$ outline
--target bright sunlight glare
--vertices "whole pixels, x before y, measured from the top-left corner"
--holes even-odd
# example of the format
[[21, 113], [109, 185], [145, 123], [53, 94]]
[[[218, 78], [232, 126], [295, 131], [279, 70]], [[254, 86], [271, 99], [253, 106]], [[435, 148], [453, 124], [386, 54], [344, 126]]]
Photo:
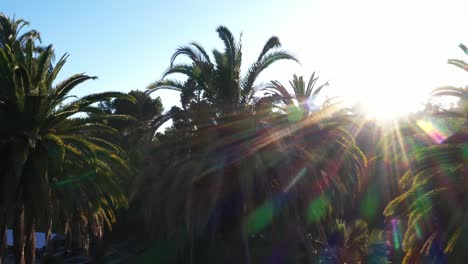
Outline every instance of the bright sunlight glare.
[[401, 100], [401, 98], [395, 97], [385, 97], [376, 96], [374, 97], [368, 97], [368, 99], [362, 99], [361, 103], [366, 114], [368, 118], [374, 118], [378, 120], [389, 120], [398, 118], [415, 111], [416, 109], [415, 105]]
[[[460, 87], [464, 85], [468, 80], [464, 73], [447, 63], [447, 59], [459, 57], [463, 55], [457, 45], [466, 42], [466, 25], [464, 12], [468, 9], [468, 2], [460, 0], [436, 1], [424, 1], [420, 0], [408, 1], [401, 0], [385, 1], [358, 0], [353, 1], [331, 0], [321, 2], [306, 12], [314, 12], [309, 15], [303, 13], [293, 22], [295, 25], [282, 30], [281, 37], [287, 40], [288, 49], [295, 51], [301, 60], [301, 72], [306, 76], [316, 70], [323, 81], [330, 81], [330, 88], [327, 92], [332, 96], [342, 96], [351, 104], [360, 104], [371, 118], [388, 120], [397, 118], [422, 109], [433, 89], [449, 84]], [[310, 32], [305, 32], [299, 24], [309, 25], [314, 29]], [[273, 79], [281, 75], [282, 68], [271, 74]]]
[[[457, 47], [451, 43], [461, 43], [464, 39], [455, 39], [463, 30], [464, 23], [457, 20], [456, 7], [467, 6], [459, 1], [449, 1], [450, 3], [431, 1], [391, 1], [383, 3], [379, 1], [357, 0], [359, 1], [329, 1], [328, 8], [333, 9], [341, 18], [338, 23], [331, 21], [331, 27], [345, 34], [333, 35], [335, 43], [340, 43], [342, 49], [336, 49], [340, 56], [341, 63], [335, 62], [335, 65], [344, 65], [336, 67], [336, 74], [338, 79], [343, 78], [343, 82], [350, 86], [339, 88], [360, 103], [369, 116], [378, 119], [388, 120], [397, 118], [421, 109], [431, 90], [437, 87], [457, 80], [458, 71], [446, 64], [448, 58], [459, 56]], [[364, 6], [368, 7], [365, 9], [358, 8]]]

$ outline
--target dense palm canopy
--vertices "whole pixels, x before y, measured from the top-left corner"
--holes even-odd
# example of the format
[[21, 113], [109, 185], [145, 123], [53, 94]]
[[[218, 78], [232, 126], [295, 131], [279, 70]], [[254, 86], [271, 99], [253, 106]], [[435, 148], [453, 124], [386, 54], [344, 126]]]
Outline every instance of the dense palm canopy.
[[[174, 151], [172, 155], [162, 146], [160, 155], [177, 156], [178, 160], [171, 160], [167, 163], [155, 164], [149, 170], [162, 176], [154, 183], [160, 195], [159, 200], [148, 199], [152, 213], [156, 215], [155, 210], [165, 210], [167, 230], [180, 230], [171, 236], [184, 237], [187, 232], [195, 241], [203, 238], [196, 234], [211, 233], [212, 246], [219, 238], [229, 242], [229, 247], [222, 250], [241, 262], [250, 255], [243, 248], [254, 234], [274, 231], [274, 226], [293, 220], [305, 230], [311, 222], [307, 218], [307, 211], [314, 199], [324, 194], [331, 202], [341, 204], [335, 208], [338, 216], [344, 214], [344, 199], [353, 197], [353, 193], [359, 188], [359, 177], [366, 162], [350, 134], [344, 131], [345, 117], [335, 116], [328, 106], [318, 107], [319, 111], [300, 120], [291, 120], [289, 112], [273, 112], [279, 96], [255, 97], [255, 93], [266, 89], [272, 85], [255, 86], [255, 79], [270, 64], [281, 59], [295, 59], [286, 52], [274, 50], [281, 45], [276, 37], [269, 38], [256, 62], [244, 77], [240, 77], [241, 50], [225, 27], [218, 27], [218, 33], [226, 46], [224, 53], [214, 50], [216, 65], [212, 63], [200, 45], [192, 42], [191, 47], [180, 47], [172, 58], [170, 67], [165, 74], [182, 73], [189, 77], [185, 83], [168, 80], [158, 81], [149, 86], [151, 90], [164, 89], [180, 90], [184, 109], [172, 111], [175, 129], [174, 135], [166, 135], [160, 139], [171, 143]], [[303, 104], [304, 97], [310, 97], [319, 93], [323, 86], [312, 91], [317, 80], [313, 75], [306, 91], [300, 91], [300, 79], [296, 78], [297, 96]], [[192, 61], [192, 65], [178, 65], [173, 62], [180, 55], [187, 55]], [[271, 215], [271, 220], [259, 226], [257, 213], [265, 211]], [[285, 96], [281, 99], [287, 105], [291, 100]], [[282, 201], [281, 206], [274, 208], [275, 201]], [[187, 102], [188, 95], [192, 94], [192, 100]]]

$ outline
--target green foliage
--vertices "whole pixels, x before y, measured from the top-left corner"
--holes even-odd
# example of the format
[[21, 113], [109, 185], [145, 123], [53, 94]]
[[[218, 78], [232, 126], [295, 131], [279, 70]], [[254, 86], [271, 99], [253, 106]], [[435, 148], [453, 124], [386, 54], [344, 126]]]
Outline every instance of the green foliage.
[[246, 226], [245, 231], [247, 235], [259, 233], [264, 230], [267, 226], [271, 225], [271, 223], [273, 219], [273, 214], [274, 212], [273, 207], [273, 203], [269, 202], [265, 204], [256, 209], [247, 217], [246, 222]]
[[[217, 32], [225, 45], [224, 51], [213, 51], [213, 61], [198, 44], [179, 48], [171, 59], [171, 64], [164, 76], [180, 72], [189, 78], [184, 82], [161, 80], [150, 85], [150, 91], [161, 89], [171, 89], [181, 91], [182, 109], [174, 108], [169, 111], [174, 128], [157, 137], [158, 146], [153, 154], [145, 175], [138, 187], [139, 192], [144, 194], [144, 208], [147, 213], [145, 229], [156, 238], [168, 237], [177, 240], [182, 249], [192, 247], [191, 243], [207, 243], [211, 245], [225, 241], [219, 246], [226, 247], [232, 243], [234, 258], [243, 258], [241, 242], [271, 234], [278, 228], [282, 230], [286, 222], [292, 222], [304, 229], [325, 224], [331, 211], [338, 216], [344, 215], [346, 199], [353, 200], [360, 183], [360, 178], [367, 161], [349, 133], [344, 129], [348, 122], [348, 116], [339, 114], [337, 105], [318, 105], [312, 112], [302, 100], [299, 108], [288, 101], [289, 95], [280, 98], [276, 95], [254, 98], [254, 91], [262, 90], [261, 86], [254, 88], [257, 76], [268, 66], [279, 59], [295, 59], [284, 51], [276, 51], [280, 44], [276, 37], [269, 38], [258, 59], [242, 78], [240, 74], [241, 51], [240, 46], [226, 28], [220, 27]], [[316, 78], [313, 74], [307, 86], [299, 78], [295, 77], [297, 87], [303, 85], [305, 95], [297, 95], [301, 98], [316, 96], [326, 84], [315, 89]], [[281, 99], [287, 107], [307, 112], [291, 119], [288, 111], [274, 111], [281, 103]], [[187, 56], [193, 63], [184, 65], [174, 63], [177, 57], [182, 55]], [[193, 241], [182, 238], [181, 233], [187, 232]], [[292, 244], [298, 246], [300, 239], [296, 238]], [[225, 253], [227, 259], [233, 253]]]
[[[107, 116], [90, 118], [87, 114], [93, 111], [92, 105], [104, 100], [118, 97], [129, 98], [121, 93], [111, 92], [89, 95], [73, 100], [69, 94], [76, 86], [85, 81], [96, 78], [82, 74], [74, 75], [56, 84], [55, 80], [66, 61], [68, 56], [64, 55], [54, 64], [54, 53], [52, 45], [42, 48], [35, 45], [40, 36], [34, 31], [30, 31], [18, 37], [21, 28], [28, 24], [21, 20], [12, 20], [0, 14], [0, 121], [5, 125], [0, 127], [0, 147], [7, 158], [0, 163], [1, 190], [0, 211], [14, 222], [18, 221], [12, 213], [14, 208], [25, 206], [26, 224], [34, 223], [41, 227], [52, 219], [59, 223], [64, 219], [69, 219], [77, 211], [85, 211], [87, 215], [96, 215], [110, 226], [115, 220], [114, 209], [127, 205], [127, 200], [120, 184], [129, 168], [123, 150], [106, 139], [116, 131], [102, 122]], [[83, 177], [85, 173], [90, 177]]]

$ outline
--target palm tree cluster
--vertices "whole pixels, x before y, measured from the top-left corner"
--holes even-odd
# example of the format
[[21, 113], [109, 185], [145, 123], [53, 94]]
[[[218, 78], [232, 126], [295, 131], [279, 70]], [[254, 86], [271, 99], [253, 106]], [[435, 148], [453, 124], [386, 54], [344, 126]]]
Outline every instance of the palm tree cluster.
[[[79, 73], [59, 82], [55, 80], [67, 59], [67, 54], [56, 60], [52, 46], [43, 46], [38, 31], [23, 31], [28, 22], [0, 15], [0, 120], [4, 125], [0, 127], [0, 233], [4, 239], [7, 229], [12, 227], [14, 236], [13, 254], [15, 263], [36, 263], [35, 235], [37, 230], [47, 234], [46, 256], [55, 255], [50, 238], [52, 232], [64, 234], [68, 251], [89, 254], [94, 262], [170, 263], [437, 263], [444, 261], [464, 263], [468, 228], [465, 222], [467, 200], [465, 182], [468, 174], [467, 117], [467, 88], [445, 87], [434, 90], [434, 97], [458, 97], [457, 105], [450, 107], [429, 105], [425, 111], [413, 114], [390, 127], [382, 128], [377, 122], [366, 119], [358, 107], [344, 107], [338, 98], [329, 98], [325, 91], [329, 82], [320, 82], [316, 72], [308, 80], [295, 74], [287, 87], [278, 81], [260, 82], [260, 75], [275, 63], [298, 63], [297, 58], [282, 48], [278, 36], [269, 38], [251, 65], [243, 72], [242, 40], [235, 38], [228, 28], [221, 26], [216, 30], [224, 49], [214, 49], [210, 54], [201, 44], [194, 42], [176, 49], [163, 76], [149, 85], [146, 91], [107, 92], [76, 97], [73, 92], [76, 86], [95, 77]], [[163, 88], [180, 92], [180, 106], [164, 111], [161, 100], [152, 96]], [[467, 64], [461, 60], [449, 60], [450, 64], [468, 70]], [[169, 119], [173, 124], [162, 133], [156, 131]], [[6, 255], [6, 240], [0, 242], [3, 261]], [[114, 249], [123, 243], [124, 250]]]
[[56, 83], [56, 78], [67, 60], [67, 54], [55, 61], [53, 46], [39, 46], [40, 37], [37, 31], [20, 32], [28, 23], [22, 20], [12, 20], [1, 14], [0, 21], [1, 48], [0, 53], [0, 118], [3, 124], [0, 129], [0, 133], [1, 231], [4, 235], [7, 225], [13, 226], [15, 263], [35, 263], [35, 230], [40, 228], [46, 232], [49, 241], [52, 227], [63, 230], [64, 235], [73, 236], [73, 247], [86, 247], [87, 239], [81, 234], [82, 229], [92, 225], [100, 226], [106, 222], [110, 225], [115, 219], [115, 209], [127, 205], [127, 200], [122, 184], [129, 168], [125, 154], [121, 147], [108, 140], [109, 135], [116, 134], [117, 130], [101, 121], [105, 119], [129, 119], [126, 115], [91, 116], [87, 114], [96, 111], [95, 103], [112, 98], [132, 98], [127, 95], [116, 92], [93, 94], [78, 98], [70, 93], [80, 83], [96, 78], [83, 74], [77, 74]]

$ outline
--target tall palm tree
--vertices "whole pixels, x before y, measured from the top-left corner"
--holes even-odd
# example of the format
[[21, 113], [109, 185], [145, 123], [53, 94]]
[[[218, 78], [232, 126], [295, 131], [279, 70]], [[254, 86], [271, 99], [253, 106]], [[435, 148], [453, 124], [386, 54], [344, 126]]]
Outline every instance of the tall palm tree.
[[[244, 262], [249, 260], [248, 246], [249, 234], [265, 227], [259, 228], [255, 223], [255, 212], [269, 207], [269, 201], [286, 196], [288, 201], [297, 200], [287, 207], [290, 215], [297, 211], [302, 212], [297, 222], [306, 227], [306, 212], [310, 201], [320, 196], [325, 189], [332, 200], [336, 199], [345, 193], [352, 195], [359, 185], [359, 177], [366, 160], [355, 144], [352, 136], [343, 129], [343, 118], [338, 117], [330, 118], [336, 108], [328, 105], [312, 116], [297, 120], [283, 119], [280, 114], [271, 115], [267, 112], [275, 97], [257, 98], [253, 94], [266, 86], [254, 87], [255, 79], [271, 63], [280, 59], [295, 59], [283, 51], [271, 51], [280, 45], [278, 39], [273, 37], [267, 43], [258, 59], [242, 79], [239, 73], [241, 58], [240, 49], [227, 29], [220, 27], [218, 31], [226, 46], [225, 53], [214, 50], [215, 65], [200, 45], [193, 43], [189, 46], [180, 48], [174, 55], [171, 65], [164, 76], [174, 73], [181, 73], [189, 77], [186, 83], [169, 80], [158, 81], [149, 86], [151, 92], [160, 89], [170, 89], [181, 91], [184, 99], [193, 98], [183, 112], [182, 127], [188, 127], [192, 137], [184, 142], [197, 141], [207, 142], [194, 153], [191, 143], [172, 167], [178, 168], [176, 174], [165, 171], [164, 166], [150, 171], [161, 171], [162, 175], [158, 183], [159, 189], [167, 199], [169, 222], [173, 224], [181, 222], [174, 220], [172, 210], [186, 212], [185, 218], [178, 218], [190, 230], [206, 230], [206, 223], [212, 223], [211, 227], [219, 225], [229, 249], [225, 254], [242, 258]], [[314, 91], [316, 79], [313, 75], [306, 90], [301, 78], [295, 78], [298, 97], [304, 105], [304, 97], [317, 95], [323, 86]], [[178, 65], [173, 62], [180, 55], [186, 55], [193, 62], [189, 65]], [[282, 99], [287, 106], [292, 99], [289, 94]], [[186, 190], [188, 197], [179, 197], [180, 190]], [[288, 213], [281, 213], [286, 220]], [[200, 116], [205, 116], [205, 120], [200, 120]], [[242, 245], [243, 249], [234, 250]], [[200, 109], [205, 109], [201, 115]]]
[[[240, 41], [236, 41], [231, 32], [224, 26], [217, 27], [217, 32], [224, 45], [224, 51], [213, 50], [213, 61], [206, 51], [200, 44], [193, 42], [186, 46], [181, 47], [172, 55], [170, 66], [163, 75], [163, 78], [176, 73], [185, 75], [189, 80], [193, 80], [196, 84], [196, 89], [206, 100], [215, 105], [224, 116], [228, 116], [246, 107], [250, 106], [254, 99], [253, 95], [256, 91], [256, 81], [260, 74], [271, 65], [276, 62], [282, 60], [291, 60], [298, 61], [295, 57], [285, 51], [277, 49], [282, 46], [278, 37], [272, 37], [267, 41], [258, 57], [250, 67], [244, 76], [241, 75], [242, 51], [242, 46]], [[184, 92], [188, 87], [181, 82], [169, 79], [164, 79], [156, 82], [149, 85], [150, 92], [160, 89], [169, 89]], [[185, 56], [190, 60], [190, 64], [179, 64], [174, 62], [180, 56]]]
[[[172, 209], [182, 207], [187, 213], [185, 218], [178, 218], [187, 220], [194, 216], [194, 220], [186, 225], [189, 230], [200, 230], [211, 214], [219, 214], [214, 210], [221, 205], [229, 195], [238, 197], [234, 205], [236, 213], [233, 215], [230, 227], [224, 221], [224, 235], [232, 236], [227, 240], [236, 241], [232, 248], [239, 253], [229, 253], [238, 257], [245, 256], [238, 249], [243, 247], [238, 242], [242, 240], [242, 219], [245, 214], [236, 212], [242, 207], [251, 208], [253, 193], [252, 185], [254, 177], [251, 172], [241, 173], [242, 168], [255, 168], [253, 164], [240, 165], [248, 161], [252, 162], [256, 160], [249, 157], [253, 152], [248, 150], [258, 132], [256, 115], [260, 113], [254, 104], [258, 99], [254, 95], [260, 88], [256, 81], [261, 73], [272, 64], [281, 60], [297, 60], [287, 52], [278, 49], [281, 45], [277, 37], [271, 37], [264, 46], [260, 54], [249, 68], [245, 75], [241, 75], [242, 51], [241, 42], [236, 40], [226, 27], [219, 26], [217, 32], [224, 45], [224, 50], [214, 50], [212, 59], [200, 44], [194, 43], [179, 48], [172, 57], [170, 66], [163, 76], [163, 80], [152, 83], [149, 87], [150, 92], [162, 89], [169, 89], [180, 91], [184, 109], [180, 111], [176, 109], [170, 112], [181, 118], [173, 122], [179, 129], [176, 133], [182, 138], [190, 137], [190, 143], [178, 145], [183, 149], [187, 148], [189, 151], [178, 156], [177, 164], [171, 165], [180, 168], [175, 179], [166, 178], [159, 186], [166, 186], [164, 191], [172, 193], [166, 197], [174, 197], [174, 190], [190, 190], [187, 198], [177, 197], [171, 202], [180, 201], [180, 207], [174, 205]], [[188, 79], [183, 82], [165, 78], [176, 73], [185, 75]], [[187, 64], [174, 63], [179, 56], [185, 56], [191, 61]], [[214, 192], [211, 198], [207, 196], [207, 192], [202, 193], [202, 184]], [[179, 178], [184, 176], [183, 171], [190, 173], [184, 177], [193, 177], [192, 180]], [[202, 203], [210, 205], [202, 209]], [[196, 165], [197, 159], [203, 161]]]
[[114, 119], [108, 120], [107, 124], [120, 132], [120, 135], [116, 142], [125, 149], [134, 169], [142, 167], [147, 155], [147, 151], [152, 148], [152, 142], [156, 132], [159, 127], [159, 122], [161, 118], [166, 117], [162, 113], [164, 109], [160, 98], [151, 98], [146, 92], [135, 90], [128, 93], [128, 95], [134, 98], [134, 101], [130, 101], [124, 98], [118, 98], [114, 100], [99, 103], [99, 108], [104, 112], [92, 114], [95, 115], [124, 115], [131, 116], [133, 119], [125, 120], [118, 120]]
[[[66, 61], [67, 55], [62, 56], [54, 66], [52, 62], [54, 55], [53, 48], [49, 46], [42, 50], [35, 49], [34, 39], [28, 39], [21, 49], [12, 49], [8, 43], [0, 51], [0, 120], [9, 126], [0, 127], [1, 148], [5, 156], [0, 165], [2, 188], [1, 210], [7, 213], [14, 211], [16, 263], [23, 263], [24, 239], [26, 236], [26, 262], [34, 263], [34, 230], [46, 216], [52, 183], [58, 179], [63, 178], [63, 168], [70, 158], [78, 156], [87, 163], [95, 177], [101, 179], [101, 170], [105, 172], [103, 181], [95, 181], [92, 189], [98, 192], [92, 196], [95, 200], [105, 187], [106, 182], [114, 181], [111, 164], [119, 164], [122, 168], [126, 168], [120, 149], [103, 138], [93, 137], [93, 131], [116, 133], [115, 129], [102, 124], [99, 119], [86, 117], [86, 113], [95, 112], [93, 104], [110, 98], [125, 96], [120, 93], [112, 92], [93, 94], [76, 99], [72, 99], [69, 94], [79, 83], [96, 78], [82, 74], [74, 75], [55, 85], [55, 80]], [[125, 116], [114, 115], [106, 118], [128, 118]]]
[[[293, 95], [280, 83], [276, 81], [272, 82], [273, 86], [265, 88], [266, 92], [273, 92], [279, 108], [287, 117], [287, 121], [277, 130], [284, 135], [285, 145], [289, 157], [294, 157], [295, 162], [299, 162], [294, 167], [302, 169], [306, 166], [309, 176], [303, 176], [304, 195], [308, 193], [313, 196], [317, 196], [317, 193], [306, 192], [308, 184], [314, 185], [318, 182], [327, 182], [325, 187], [316, 191], [320, 192], [329, 189], [329, 194], [334, 197], [336, 210], [343, 212], [343, 202], [356, 194], [359, 189], [361, 172], [366, 165], [366, 159], [355, 142], [354, 138], [346, 129], [351, 122], [351, 116], [342, 110], [339, 105], [331, 100], [326, 100], [320, 104], [316, 99], [328, 84], [327, 82], [315, 88], [318, 78], [313, 72], [307, 86], [302, 77], [294, 76], [290, 84], [293, 90]], [[307, 164], [314, 168], [307, 168]], [[336, 217], [344, 217], [337, 214]]]
[[[466, 176], [468, 172], [468, 159], [467, 152], [468, 146], [466, 125], [468, 113], [465, 107], [467, 95], [466, 89], [449, 87], [434, 90], [434, 96], [454, 96], [459, 97], [459, 107], [453, 110], [443, 111], [443, 117], [449, 117], [457, 119], [460, 124], [458, 131], [454, 131], [450, 136], [438, 144], [428, 146], [417, 149], [409, 154], [411, 167], [400, 180], [404, 192], [390, 203], [383, 213], [388, 216], [397, 216], [407, 219], [407, 228], [403, 240], [403, 248], [406, 253], [404, 263], [412, 263], [417, 260], [428, 258], [432, 261], [441, 261], [447, 255], [450, 262], [458, 263], [466, 258], [466, 244], [464, 240], [468, 233], [468, 227], [465, 220], [467, 216], [466, 202], [468, 198], [466, 187]], [[449, 60], [449, 63], [459, 66], [465, 70], [462, 60]], [[440, 117], [440, 113], [435, 113], [434, 118]], [[435, 131], [424, 131], [430, 133]]]
[[[218, 246], [225, 247], [217, 250], [225, 255], [242, 255], [245, 262], [249, 259], [248, 249], [234, 250], [243, 243], [247, 249], [251, 235], [268, 229], [272, 226], [273, 233], [279, 233], [277, 228], [290, 225], [299, 226], [304, 230], [309, 225], [318, 224], [307, 220], [311, 201], [325, 193], [333, 201], [342, 196], [352, 197], [358, 187], [358, 181], [365, 159], [355, 144], [351, 135], [343, 130], [338, 118], [330, 118], [331, 112], [319, 111], [307, 118], [291, 122], [276, 110], [275, 117], [266, 122], [263, 106], [271, 104], [278, 99], [267, 97], [256, 100], [256, 107], [244, 106], [247, 110], [237, 110], [237, 116], [256, 108], [255, 114], [245, 114], [242, 119], [236, 120], [236, 133], [230, 133], [231, 137], [227, 138], [221, 129], [233, 123], [235, 119], [231, 117], [231, 123], [219, 121], [222, 125], [218, 124], [218, 108], [209, 102], [195, 100], [185, 109], [174, 113], [174, 125], [176, 129], [169, 134], [161, 137], [163, 143], [173, 147], [160, 147], [160, 156], [156, 160], [165, 160], [169, 163], [160, 162], [151, 164], [150, 175], [158, 175], [153, 192], [160, 193], [159, 199], [146, 199], [153, 203], [149, 215], [159, 215], [162, 210], [167, 217], [168, 230], [175, 231], [187, 241], [194, 241], [198, 236], [186, 237], [180, 226], [185, 226], [186, 232], [200, 234], [212, 233], [211, 240], [219, 236], [224, 237], [222, 245], [214, 242], [208, 243], [207, 248]], [[260, 221], [265, 212], [272, 221]], [[276, 207], [272, 201], [283, 201]], [[295, 220], [297, 225], [290, 223]], [[185, 217], [180, 217], [183, 211]], [[275, 236], [282, 239], [280, 234]], [[226, 167], [233, 170], [226, 171]], [[236, 234], [244, 237], [235, 237]]]
[[[18, 20], [12, 19], [0, 12], [0, 48], [4, 49], [6, 48], [20, 52], [24, 47], [27, 40], [40, 40], [40, 36], [38, 32], [34, 30], [31, 30], [24, 33], [20, 33], [22, 29], [29, 24], [27, 21], [20, 19]], [[2, 219], [0, 222], [1, 224], [0, 231], [2, 235], [5, 239], [2, 239], [0, 244], [2, 253], [0, 257], [4, 261], [6, 250], [6, 236], [7, 212], [1, 209]], [[6, 104], [1, 99], [0, 104]]]
[[[149, 161], [156, 148], [156, 143], [154, 139], [156, 130], [159, 128], [158, 122], [165, 118], [170, 116], [170, 114], [162, 114], [163, 108], [160, 98], [151, 98], [150, 95], [143, 91], [135, 90], [127, 93], [135, 99], [135, 103], [130, 101], [118, 98], [117, 99], [103, 102], [97, 106], [104, 112], [92, 114], [95, 115], [107, 115], [112, 114], [133, 116], [132, 120], [106, 120], [108, 125], [119, 131], [119, 136], [112, 140], [116, 144], [122, 147], [126, 152], [131, 171], [125, 181], [125, 192], [127, 193], [129, 201], [129, 210], [119, 210], [117, 217], [118, 220], [116, 228], [113, 232], [114, 239], [121, 235], [123, 239], [131, 239], [137, 237], [148, 238], [148, 234], [141, 227], [143, 223], [151, 220], [146, 220], [141, 210], [137, 209], [145, 202], [147, 185], [147, 178], [143, 177], [143, 169]], [[98, 241], [97, 244], [102, 244], [106, 241]], [[131, 237], [127, 236], [129, 232], [133, 235]], [[98, 254], [100, 250], [93, 250]], [[99, 238], [95, 235], [92, 236]]]

